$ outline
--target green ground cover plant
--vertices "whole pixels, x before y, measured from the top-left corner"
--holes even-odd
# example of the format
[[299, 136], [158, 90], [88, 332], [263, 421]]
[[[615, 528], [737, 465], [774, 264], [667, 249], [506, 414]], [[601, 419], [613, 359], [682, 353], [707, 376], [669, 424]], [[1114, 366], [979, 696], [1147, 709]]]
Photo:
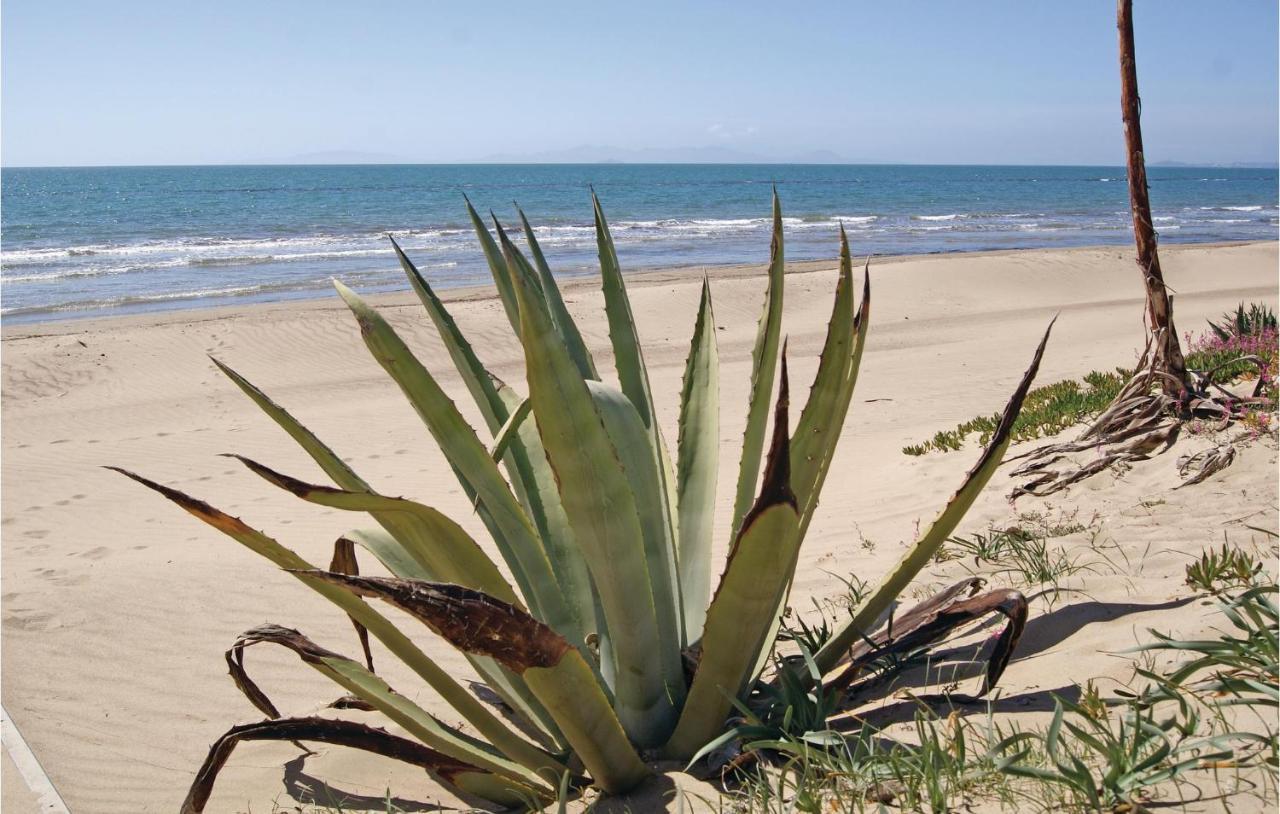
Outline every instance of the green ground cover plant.
[[[1275, 315], [1264, 304], [1252, 303], [1247, 310], [1242, 303], [1235, 314], [1226, 314], [1219, 323], [1210, 323], [1210, 329], [1197, 337], [1186, 334], [1186, 366], [1202, 378], [1206, 387], [1237, 382], [1255, 382], [1254, 394], [1266, 397], [1270, 406], [1251, 410], [1243, 419], [1244, 424], [1260, 431], [1269, 430], [1276, 403], [1277, 362], [1280, 358]], [[1092, 371], [1080, 380], [1063, 380], [1031, 390], [1011, 434], [1015, 443], [1052, 436], [1097, 415], [1110, 405], [1134, 372], [1118, 368], [1113, 372]], [[902, 448], [905, 455], [920, 456], [932, 452], [959, 451], [972, 436], [982, 445], [989, 438], [998, 416], [979, 416], [960, 424], [952, 430], [941, 430], [931, 438]], [[1192, 432], [1207, 425], [1201, 421], [1192, 425]]]

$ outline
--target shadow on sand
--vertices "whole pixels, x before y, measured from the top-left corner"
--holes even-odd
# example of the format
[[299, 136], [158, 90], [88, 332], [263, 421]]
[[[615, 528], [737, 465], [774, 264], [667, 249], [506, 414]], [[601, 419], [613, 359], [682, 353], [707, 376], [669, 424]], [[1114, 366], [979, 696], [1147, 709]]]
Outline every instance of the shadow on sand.
[[[1079, 698], [1079, 686], [1072, 682], [1056, 688], [993, 698], [975, 698], [963, 695], [918, 695], [861, 712], [854, 706], [848, 711], [856, 713], [833, 722], [834, 730], [848, 732], [866, 724], [878, 728], [913, 720], [917, 711], [923, 707], [945, 714], [954, 709], [990, 709], [994, 712], [1048, 712], [1054, 708], [1054, 695], [1075, 703]], [[1111, 621], [1127, 615], [1173, 609], [1197, 600], [1193, 596], [1165, 602], [1145, 604], [1139, 603], [1087, 601], [1065, 606], [1029, 620], [1012, 658], [1009, 670], [1013, 671], [1017, 663], [1041, 654], [1057, 646], [1090, 624]], [[937, 676], [948, 669], [956, 679], [972, 678], [985, 670], [985, 659], [981, 651], [990, 649], [988, 644], [961, 646], [931, 653], [925, 664], [915, 665], [893, 678], [893, 688], [908, 689], [937, 683]]]
[[446, 810], [443, 806], [397, 797], [382, 796], [376, 797], [349, 792], [338, 789], [304, 771], [305, 762], [308, 755], [302, 754], [284, 764], [283, 784], [287, 795], [299, 804], [325, 806], [342, 811], [411, 812], [429, 812]]

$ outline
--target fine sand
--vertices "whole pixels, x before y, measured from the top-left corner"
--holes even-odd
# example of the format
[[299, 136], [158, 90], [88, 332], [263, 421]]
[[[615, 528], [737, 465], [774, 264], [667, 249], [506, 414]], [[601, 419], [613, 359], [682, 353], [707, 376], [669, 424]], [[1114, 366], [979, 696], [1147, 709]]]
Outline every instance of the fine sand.
[[[335, 297], [321, 301], [5, 328], [3, 336], [3, 704], [69, 808], [76, 812], [175, 812], [209, 744], [229, 726], [259, 717], [227, 678], [222, 654], [237, 633], [268, 620], [300, 629], [332, 649], [357, 654], [349, 624], [333, 607], [240, 546], [102, 465], [121, 465], [199, 497], [280, 538], [315, 563], [327, 562], [333, 539], [368, 519], [301, 503], [216, 453], [241, 452], [308, 480], [323, 479], [311, 461], [206, 359], [212, 353], [260, 385], [339, 451], [381, 492], [410, 496], [439, 507], [487, 540], [450, 470], [398, 390], [366, 352], [352, 319]], [[1133, 363], [1142, 340], [1142, 289], [1130, 248], [1110, 248], [893, 258], [872, 264], [872, 326], [855, 398], [823, 500], [803, 550], [793, 605], [840, 592], [839, 575], [876, 579], [944, 502], [975, 458], [976, 447], [948, 455], [904, 456], [899, 449], [971, 417], [1001, 409], [1051, 316], [1061, 314], [1040, 373], [1040, 383]], [[1115, 656], [1154, 628], [1186, 635], [1205, 634], [1216, 622], [1209, 605], [1181, 584], [1188, 557], [1226, 537], [1245, 546], [1257, 536], [1244, 525], [1277, 528], [1276, 447], [1266, 438], [1243, 449], [1232, 467], [1202, 485], [1178, 490], [1175, 458], [1198, 440], [1119, 475], [1103, 474], [1049, 501], [1006, 502], [1010, 479], [999, 473], [960, 530], [969, 534], [1027, 511], [1099, 521], [1062, 542], [1115, 564], [1072, 578], [1074, 591], [1033, 600], [1031, 625], [1003, 681], [1002, 711], [1043, 714], [1049, 695], [1093, 676], [1127, 679], [1131, 660]], [[208, 810], [266, 812], [294, 804], [284, 789], [330, 784], [379, 799], [390, 783], [400, 801], [455, 803], [415, 772], [329, 750], [301, 765], [290, 745], [248, 744], [233, 756]], [[1240, 301], [1277, 301], [1277, 243], [1171, 247], [1161, 249], [1180, 329], [1192, 332]], [[763, 278], [759, 267], [711, 271], [722, 372], [720, 531], [727, 525]], [[699, 274], [664, 270], [628, 279], [665, 435], [673, 440], [680, 379], [698, 299]], [[807, 392], [831, 306], [833, 263], [797, 264], [787, 278], [785, 331], [789, 337], [794, 403]], [[497, 300], [479, 288], [450, 295], [450, 309], [487, 364], [507, 381], [522, 381], [522, 361]], [[286, 715], [312, 712], [337, 696], [336, 688], [287, 653], [254, 648], [248, 666]], [[477, 417], [423, 311], [409, 295], [389, 295], [374, 299], [471, 417]], [[608, 336], [596, 285], [582, 280], [564, 292], [598, 361], [608, 367]], [[14, 814], [38, 809], [8, 755], [3, 760], [3, 809]], [[375, 662], [397, 689], [435, 710], [439, 706], [374, 643]], [[922, 586], [964, 575], [954, 560], [920, 575]], [[462, 672], [464, 661], [423, 635], [444, 665]]]

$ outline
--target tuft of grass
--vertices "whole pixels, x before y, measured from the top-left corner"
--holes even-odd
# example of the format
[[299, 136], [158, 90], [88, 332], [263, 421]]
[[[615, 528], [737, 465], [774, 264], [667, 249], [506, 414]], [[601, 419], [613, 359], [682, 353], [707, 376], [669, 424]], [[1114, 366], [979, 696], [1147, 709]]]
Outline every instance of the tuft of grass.
[[966, 799], [1002, 800], [1010, 811], [1016, 798], [1010, 778], [995, 771], [993, 762], [984, 753], [984, 745], [991, 737], [977, 725], [954, 714], [944, 720], [924, 706], [916, 712], [910, 740], [893, 740], [877, 730], [865, 728], [825, 748], [793, 738], [768, 744], [773, 760], [756, 764], [726, 796], [722, 809], [735, 812], [838, 814], [885, 811], [888, 805], [903, 811], [947, 812], [961, 809]]
[[[1084, 553], [1074, 553], [1051, 541], [1075, 533], [1092, 531], [1095, 539], [1101, 530], [1096, 518], [1082, 524], [1074, 514], [1054, 519], [1039, 513], [1021, 513], [1015, 523], [1003, 528], [990, 528], [987, 532], [949, 538], [944, 547], [949, 553], [944, 559], [972, 559], [974, 568], [986, 567], [994, 569], [991, 573], [1005, 577], [1012, 576], [1014, 584], [1020, 587], [1046, 585], [1057, 589], [1063, 580], [1081, 572], [1096, 573], [1100, 563], [1086, 557]], [[1096, 552], [1096, 546], [1091, 544], [1090, 550]]]

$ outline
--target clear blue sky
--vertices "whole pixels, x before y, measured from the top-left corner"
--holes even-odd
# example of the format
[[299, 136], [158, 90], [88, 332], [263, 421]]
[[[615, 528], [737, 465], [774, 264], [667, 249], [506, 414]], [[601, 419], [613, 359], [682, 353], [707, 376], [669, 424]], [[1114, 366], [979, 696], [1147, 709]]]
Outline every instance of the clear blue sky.
[[[360, 151], [420, 162], [463, 161], [499, 153], [534, 153], [591, 144], [629, 149], [719, 147], [773, 157], [826, 149], [849, 159], [898, 162], [1119, 164], [1122, 158], [1113, 2], [1106, 0], [1059, 2], [701, 2], [487, 2], [184, 1], [7, 0], [3, 3], [2, 158], [6, 165], [154, 164], [270, 162], [323, 151]], [[1275, 161], [1277, 154], [1277, 1], [1136, 0], [1138, 59], [1148, 159], [1199, 162]]]

